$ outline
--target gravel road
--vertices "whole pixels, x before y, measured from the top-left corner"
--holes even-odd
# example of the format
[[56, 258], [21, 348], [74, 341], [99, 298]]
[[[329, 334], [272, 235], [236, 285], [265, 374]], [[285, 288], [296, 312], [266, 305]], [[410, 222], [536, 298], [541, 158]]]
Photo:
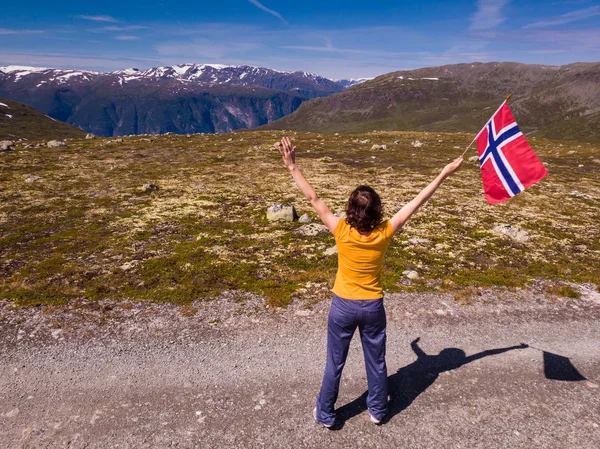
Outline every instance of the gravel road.
[[[389, 417], [381, 427], [370, 424], [364, 402], [366, 381], [359, 339], [353, 341], [338, 400], [340, 418], [334, 431], [321, 428], [310, 417], [324, 368], [327, 301], [275, 311], [264, 310], [258, 298], [235, 299], [226, 295], [207, 305], [200, 305], [193, 317], [171, 304], [80, 304], [77, 308], [19, 309], [0, 301], [0, 448], [109, 448], [175, 447], [180, 448], [350, 448], [599, 448], [600, 440], [600, 294], [586, 289], [580, 300], [551, 299], [534, 290], [519, 292], [487, 291], [476, 297], [471, 305], [460, 305], [444, 294], [395, 294], [385, 297], [388, 314], [388, 365], [391, 401]], [[529, 348], [515, 348], [524, 342]]]

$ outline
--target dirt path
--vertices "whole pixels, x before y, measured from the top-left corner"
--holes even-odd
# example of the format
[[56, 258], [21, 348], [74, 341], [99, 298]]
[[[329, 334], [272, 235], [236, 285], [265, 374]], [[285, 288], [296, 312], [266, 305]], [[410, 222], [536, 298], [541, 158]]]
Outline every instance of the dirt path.
[[[469, 306], [460, 306], [444, 295], [390, 295], [388, 299], [388, 365], [392, 400], [389, 421], [380, 427], [372, 425], [364, 408], [365, 375], [360, 346], [354, 341], [344, 375], [338, 404], [341, 418], [337, 431], [317, 427], [310, 415], [320, 383], [324, 361], [326, 301], [307, 311], [300, 308], [272, 313], [236, 313], [218, 322], [199, 311], [195, 317], [182, 319], [173, 305], [144, 306], [134, 317], [91, 326], [80, 323], [69, 332], [51, 328], [52, 319], [40, 311], [13, 310], [8, 303], [0, 303], [0, 447], [122, 447], [311, 448], [315, 447], [416, 448], [566, 448], [600, 448], [600, 303], [593, 293], [577, 301], [551, 301], [533, 293], [527, 298], [500, 298], [490, 293]], [[494, 354], [491, 350], [514, 346], [523, 342], [541, 349], [513, 349]], [[427, 355], [417, 356], [410, 342], [420, 337], [418, 345]], [[558, 381], [547, 377], [576, 379], [578, 373], [586, 380]], [[576, 371], [565, 370], [566, 362], [566, 356]], [[212, 304], [216, 309], [230, 302]]]

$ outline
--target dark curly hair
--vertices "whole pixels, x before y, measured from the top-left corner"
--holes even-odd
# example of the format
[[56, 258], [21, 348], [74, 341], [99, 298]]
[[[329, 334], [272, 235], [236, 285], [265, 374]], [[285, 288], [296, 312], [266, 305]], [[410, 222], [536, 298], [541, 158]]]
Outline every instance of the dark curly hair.
[[346, 209], [346, 220], [349, 224], [360, 232], [371, 232], [381, 224], [383, 215], [383, 209], [380, 198], [373, 188], [365, 185], [359, 185], [352, 193], [349, 198]]

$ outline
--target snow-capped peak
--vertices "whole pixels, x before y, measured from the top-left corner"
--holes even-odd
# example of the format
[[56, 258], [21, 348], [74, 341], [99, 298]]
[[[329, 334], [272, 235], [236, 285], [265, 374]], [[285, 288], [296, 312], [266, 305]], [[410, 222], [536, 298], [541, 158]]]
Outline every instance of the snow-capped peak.
[[18, 72], [22, 71], [33, 72], [40, 72], [45, 71], [50, 69], [46, 68], [40, 67], [20, 66], [14, 65], [10, 65], [8, 66], [0, 67], [0, 71], [7, 73]]

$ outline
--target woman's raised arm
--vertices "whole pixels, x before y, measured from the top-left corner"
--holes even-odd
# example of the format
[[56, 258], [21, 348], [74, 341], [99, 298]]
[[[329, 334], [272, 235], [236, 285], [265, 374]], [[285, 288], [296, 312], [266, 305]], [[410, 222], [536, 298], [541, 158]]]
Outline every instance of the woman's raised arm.
[[281, 139], [281, 145], [279, 148], [284, 164], [287, 167], [298, 187], [309, 201], [321, 220], [332, 234], [339, 223], [340, 218], [334, 215], [327, 206], [318, 196], [315, 190], [306, 179], [300, 170], [296, 165], [295, 158], [296, 147], [292, 145], [291, 141], [287, 136]]
[[399, 210], [390, 220], [394, 232], [398, 231], [414, 213], [416, 213], [420, 207], [422, 205], [434, 194], [437, 189], [449, 175], [455, 172], [459, 168], [463, 161], [463, 157], [459, 157], [449, 164], [445, 166], [441, 173], [412, 200]]

